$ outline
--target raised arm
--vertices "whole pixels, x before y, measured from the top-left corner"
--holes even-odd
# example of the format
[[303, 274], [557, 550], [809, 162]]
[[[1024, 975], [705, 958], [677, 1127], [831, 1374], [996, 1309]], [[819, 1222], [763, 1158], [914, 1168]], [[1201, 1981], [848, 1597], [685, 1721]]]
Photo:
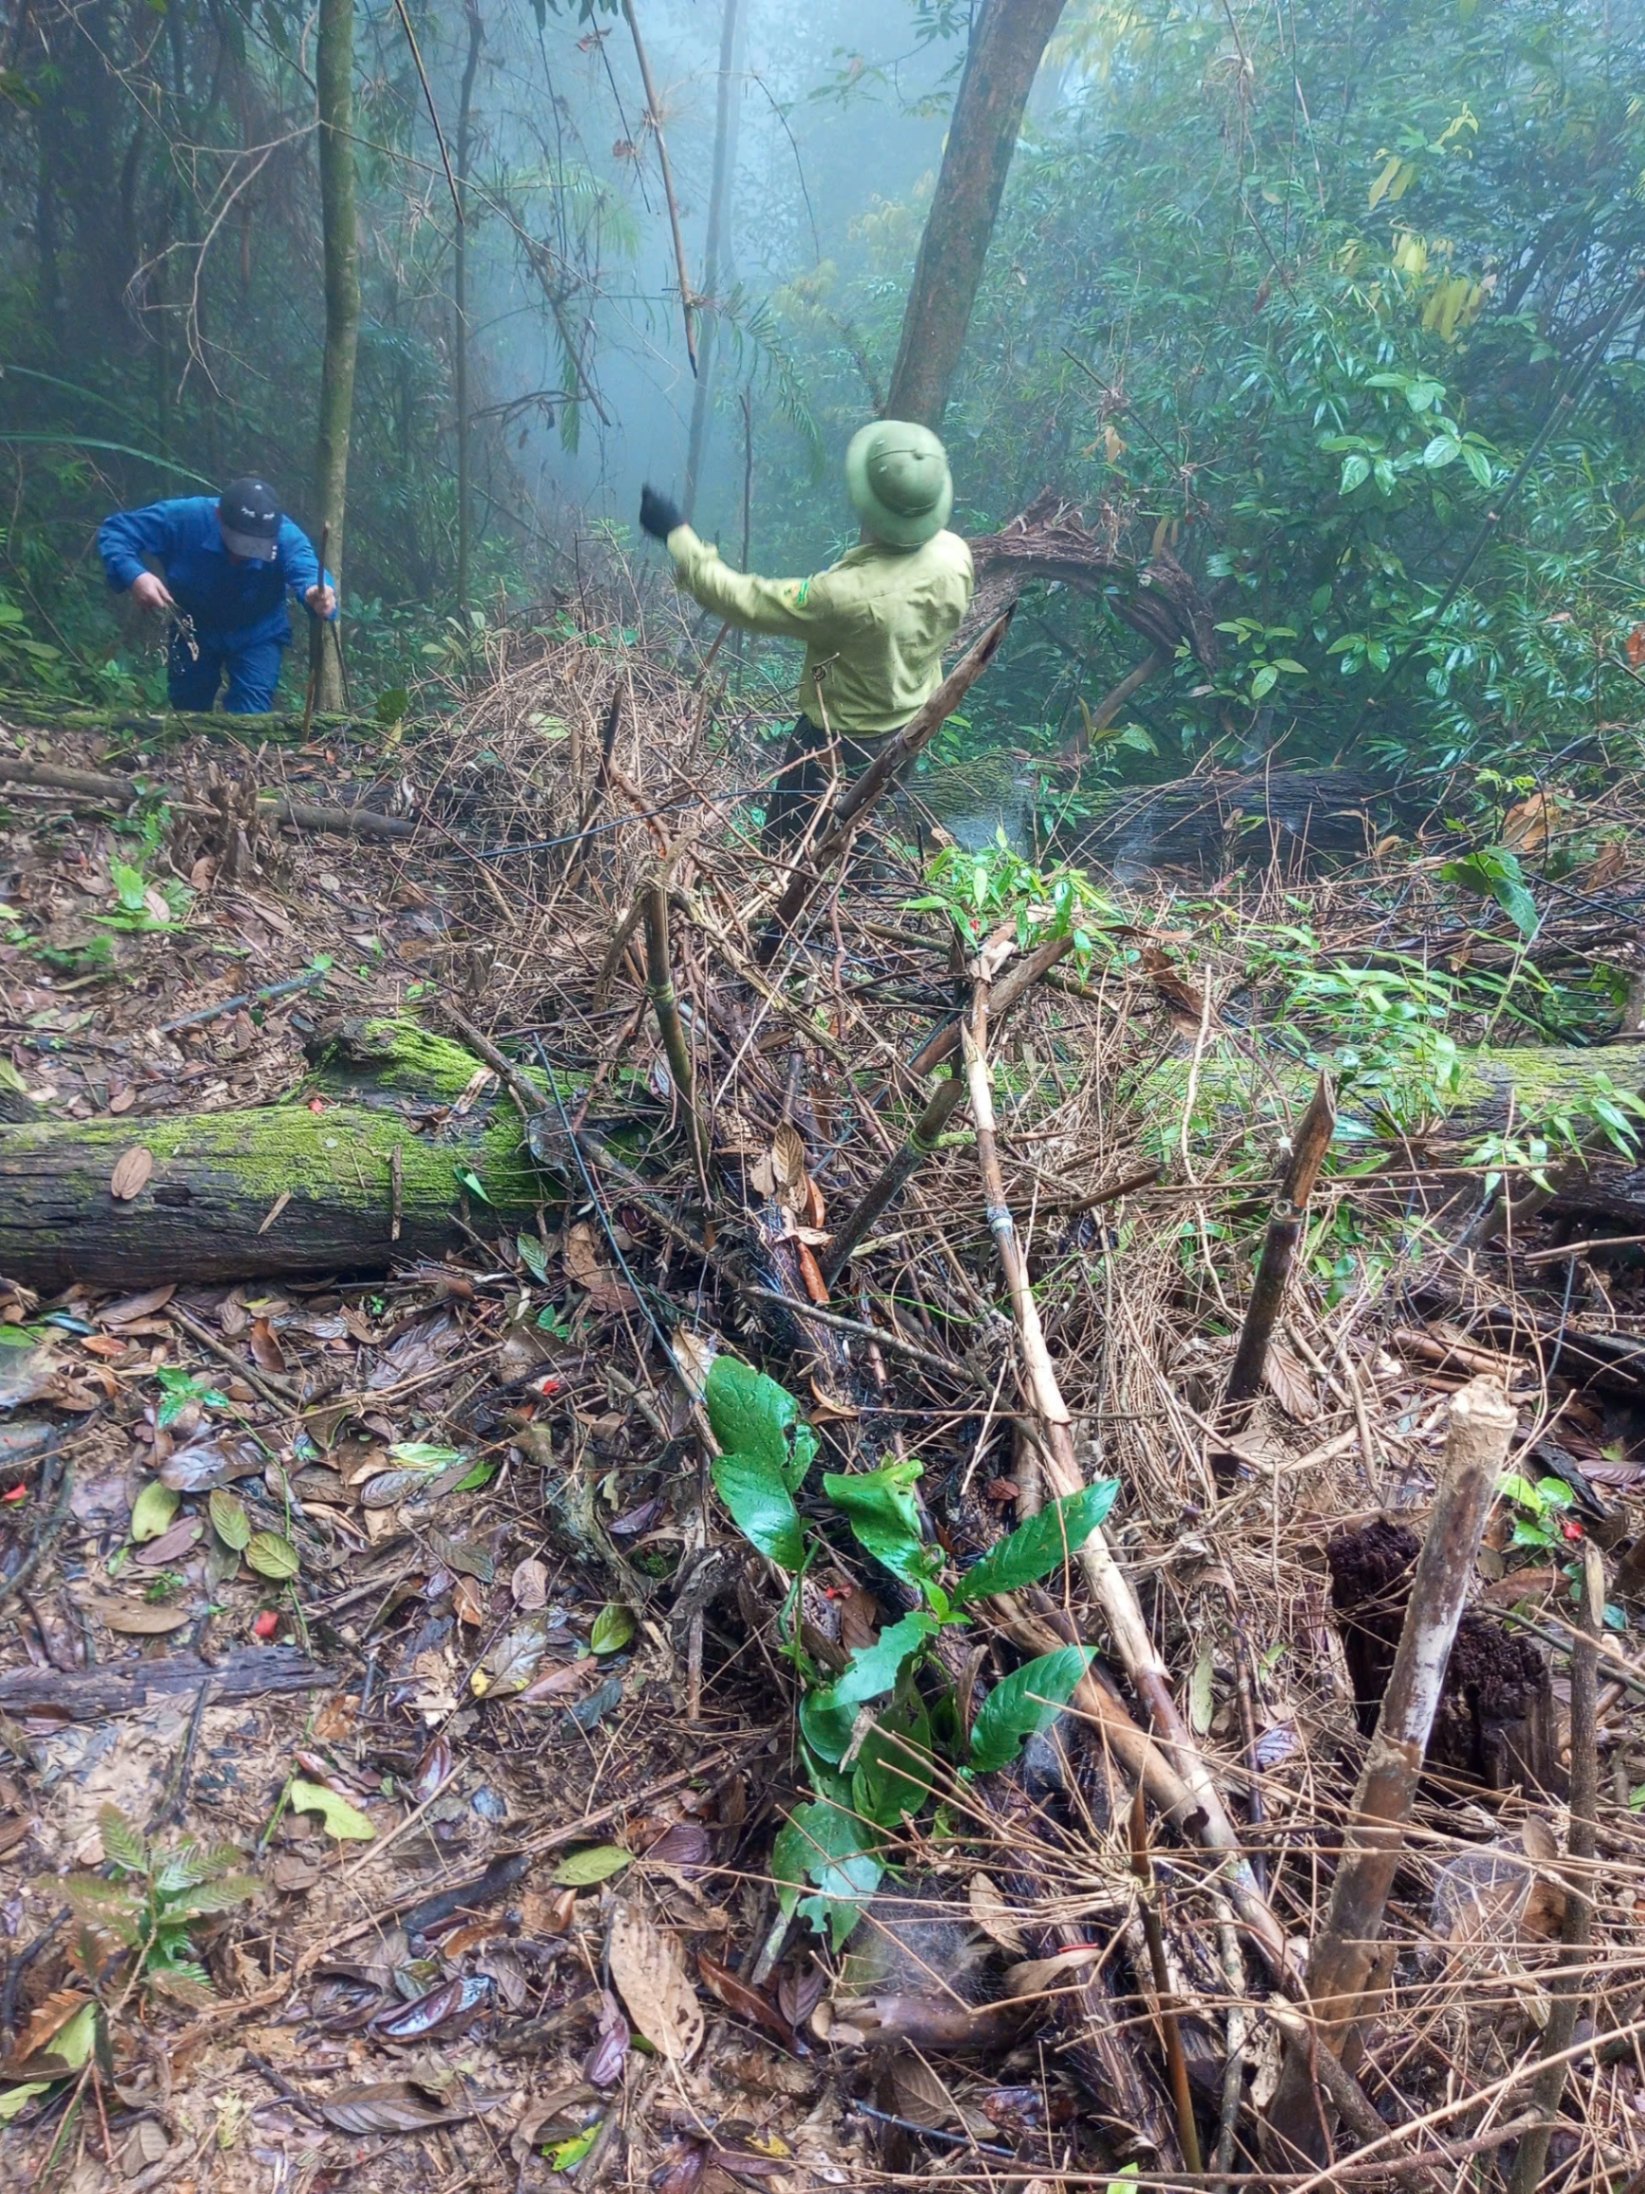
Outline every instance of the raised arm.
[[774, 580], [740, 572], [725, 564], [714, 547], [701, 541], [690, 526], [683, 523], [670, 531], [665, 539], [680, 584], [707, 610], [731, 623], [756, 633], [792, 638], [808, 643], [827, 638], [838, 625], [838, 611], [828, 573], [806, 578]]

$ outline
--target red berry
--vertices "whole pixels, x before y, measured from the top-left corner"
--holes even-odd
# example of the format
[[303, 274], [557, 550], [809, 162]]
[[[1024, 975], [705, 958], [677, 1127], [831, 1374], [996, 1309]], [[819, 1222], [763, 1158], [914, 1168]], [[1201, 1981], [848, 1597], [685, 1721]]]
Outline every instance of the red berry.
[[273, 1610], [265, 1610], [257, 1615], [252, 1626], [253, 1633], [259, 1640], [270, 1641], [277, 1635], [280, 1619], [278, 1613]]

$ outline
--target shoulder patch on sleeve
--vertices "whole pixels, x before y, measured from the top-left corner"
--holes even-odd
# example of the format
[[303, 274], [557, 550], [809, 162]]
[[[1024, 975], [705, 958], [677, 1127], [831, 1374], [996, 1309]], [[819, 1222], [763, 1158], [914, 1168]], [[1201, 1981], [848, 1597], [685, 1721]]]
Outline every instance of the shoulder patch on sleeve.
[[808, 577], [797, 583], [793, 591], [793, 600], [795, 608], [804, 608], [807, 604], [812, 582]]

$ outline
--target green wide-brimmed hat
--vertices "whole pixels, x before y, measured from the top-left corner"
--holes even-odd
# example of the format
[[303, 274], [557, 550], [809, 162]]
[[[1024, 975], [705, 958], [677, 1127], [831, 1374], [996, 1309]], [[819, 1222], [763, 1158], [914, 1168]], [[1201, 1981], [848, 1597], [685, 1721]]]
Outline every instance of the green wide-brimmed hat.
[[912, 550], [930, 539], [946, 525], [953, 509], [954, 491], [945, 450], [937, 436], [922, 425], [888, 420], [873, 423], [859, 430], [848, 446], [844, 465], [850, 498], [868, 534], [890, 546]]

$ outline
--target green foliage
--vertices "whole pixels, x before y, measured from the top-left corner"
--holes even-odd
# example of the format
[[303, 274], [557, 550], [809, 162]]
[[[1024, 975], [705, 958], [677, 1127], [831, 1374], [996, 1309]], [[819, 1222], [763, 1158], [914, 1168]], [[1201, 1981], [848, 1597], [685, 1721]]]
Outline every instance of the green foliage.
[[957, 846], [943, 848], [932, 858], [927, 871], [927, 892], [907, 903], [911, 911], [934, 911], [948, 914], [968, 951], [976, 952], [994, 931], [1009, 923], [1022, 952], [1045, 939], [1073, 934], [1075, 958], [1088, 961], [1096, 949], [1099, 924], [1120, 919], [1110, 900], [1078, 869], [1062, 867], [1046, 875], [1007, 846], [1002, 833], [992, 848], [974, 853]]
[[196, 2004], [212, 2000], [213, 1989], [193, 1943], [200, 1922], [232, 1910], [260, 1894], [257, 1878], [238, 1871], [241, 1855], [230, 1846], [206, 1850], [192, 1839], [149, 1840], [111, 1803], [101, 1808], [98, 1817], [109, 1875], [78, 1873], [65, 1876], [59, 1888], [78, 1927], [74, 1955], [88, 1977], [100, 1985], [108, 1984], [111, 1969], [146, 1990]]
[[[817, 1798], [796, 1808], [774, 1846], [773, 1865], [785, 1918], [797, 1912], [839, 1948], [884, 1872], [889, 1838], [928, 1804], [945, 1750], [951, 1773], [986, 1772], [1009, 1764], [1028, 1735], [1048, 1725], [1091, 1661], [1090, 1648], [1063, 1648], [1000, 1680], [985, 1702], [969, 1745], [954, 1730], [951, 1706], [934, 1716], [921, 1688], [936, 1672], [931, 1645], [944, 1629], [969, 1622], [966, 1602], [1023, 1588], [1052, 1574], [1087, 1541], [1109, 1512], [1119, 1487], [1109, 1480], [1056, 1503], [1027, 1520], [952, 1586], [940, 1582], [945, 1557], [925, 1539], [916, 1490], [922, 1466], [909, 1458], [866, 1472], [824, 1474], [820, 1487], [833, 1515], [876, 1562], [913, 1589], [922, 1603], [851, 1653], [843, 1669], [824, 1681], [795, 1643], [791, 1651], [804, 1681], [799, 1716], [802, 1758]], [[805, 1569], [821, 1542], [795, 1502], [816, 1448], [793, 1397], [776, 1382], [722, 1352], [712, 1366], [704, 1389], [715, 1438], [740, 1442], [740, 1452], [716, 1459], [714, 1483], [734, 1521], [751, 1543], [793, 1575]]]

